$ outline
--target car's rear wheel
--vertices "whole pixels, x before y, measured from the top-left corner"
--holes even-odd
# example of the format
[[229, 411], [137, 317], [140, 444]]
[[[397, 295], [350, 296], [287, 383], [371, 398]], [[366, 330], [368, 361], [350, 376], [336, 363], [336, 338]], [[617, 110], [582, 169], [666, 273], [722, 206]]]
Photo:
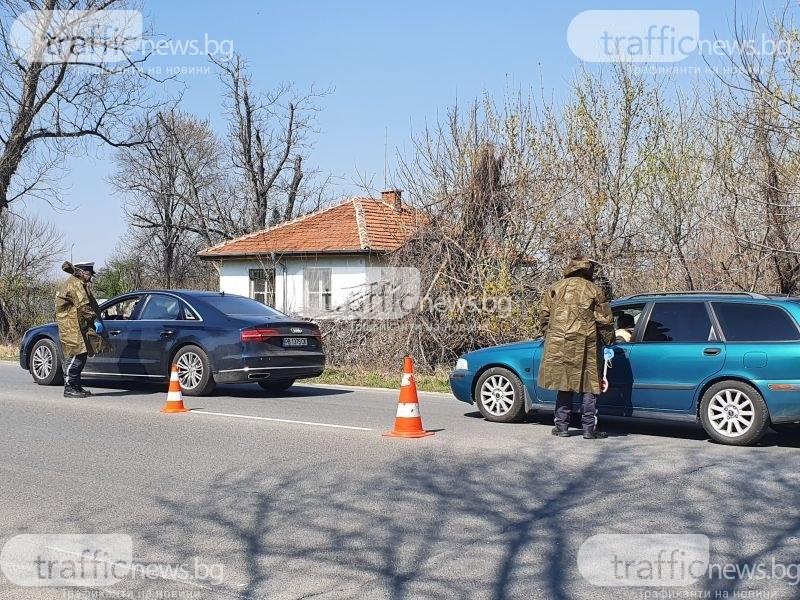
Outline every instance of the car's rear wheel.
[[487, 370], [480, 377], [475, 388], [475, 400], [480, 412], [487, 420], [497, 422], [512, 422], [518, 420], [524, 412], [524, 391], [523, 384], [513, 372], [501, 367], [495, 367]]
[[32, 347], [29, 360], [29, 370], [35, 383], [42, 385], [58, 385], [63, 384], [63, 374], [62, 365], [60, 364], [59, 355], [55, 342], [47, 338], [44, 338], [37, 341]]
[[296, 379], [288, 379], [286, 380], [261, 380], [257, 382], [260, 387], [265, 390], [271, 392], [281, 392], [286, 390], [290, 388], [294, 383]]
[[182, 347], [175, 355], [173, 362], [177, 367], [179, 381], [181, 385], [182, 393], [188, 396], [200, 396], [210, 394], [213, 390], [216, 384], [213, 378], [210, 362], [205, 351], [197, 346], [190, 345]]
[[703, 396], [700, 409], [701, 421], [707, 433], [715, 440], [725, 444], [742, 446], [754, 444], [762, 437], [769, 426], [769, 416], [768, 409], [760, 393], [750, 385], [737, 381], [731, 380], [717, 383], [710, 387]]

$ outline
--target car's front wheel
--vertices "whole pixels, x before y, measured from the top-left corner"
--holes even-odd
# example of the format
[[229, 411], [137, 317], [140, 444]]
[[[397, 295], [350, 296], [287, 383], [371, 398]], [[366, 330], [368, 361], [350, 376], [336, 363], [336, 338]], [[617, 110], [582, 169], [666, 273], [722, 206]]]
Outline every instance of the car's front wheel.
[[700, 418], [706, 432], [715, 440], [725, 444], [742, 446], [754, 444], [763, 436], [769, 426], [769, 412], [761, 394], [753, 387], [742, 382], [732, 380], [720, 382], [711, 386], [703, 396], [700, 408]]
[[35, 383], [42, 385], [59, 385], [63, 383], [63, 371], [60, 363], [58, 350], [54, 342], [48, 338], [44, 338], [37, 341], [32, 347], [29, 360], [29, 370]]
[[197, 346], [190, 345], [182, 347], [175, 355], [173, 362], [177, 367], [179, 381], [181, 385], [182, 393], [188, 396], [200, 396], [210, 394], [213, 390], [216, 384], [213, 378], [210, 361], [204, 350]]
[[263, 389], [269, 392], [281, 392], [286, 390], [290, 388], [294, 383], [296, 379], [288, 379], [286, 380], [262, 380], [258, 381], [258, 385]]
[[518, 420], [524, 412], [524, 390], [522, 382], [512, 371], [501, 367], [495, 367], [487, 370], [480, 376], [475, 388], [475, 400], [480, 412], [487, 420], [497, 422], [512, 422]]

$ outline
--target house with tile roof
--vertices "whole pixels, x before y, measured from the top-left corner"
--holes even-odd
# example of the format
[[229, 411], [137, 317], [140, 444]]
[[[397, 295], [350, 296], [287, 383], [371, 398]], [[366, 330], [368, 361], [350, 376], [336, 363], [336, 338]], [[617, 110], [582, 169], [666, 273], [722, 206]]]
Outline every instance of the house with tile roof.
[[381, 268], [387, 266], [389, 254], [401, 247], [423, 222], [423, 214], [402, 202], [400, 190], [383, 191], [380, 198], [354, 197], [319, 211], [202, 250], [197, 254], [201, 259], [215, 262], [219, 272], [220, 290], [253, 298], [288, 314], [319, 316], [342, 307], [381, 277]]

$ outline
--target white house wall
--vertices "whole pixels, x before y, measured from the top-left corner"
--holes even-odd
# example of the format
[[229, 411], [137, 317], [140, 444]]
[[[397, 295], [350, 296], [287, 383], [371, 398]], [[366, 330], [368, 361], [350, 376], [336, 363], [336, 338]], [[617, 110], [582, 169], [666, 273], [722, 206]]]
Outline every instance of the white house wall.
[[253, 261], [223, 261], [220, 268], [219, 289], [227, 293], [245, 296], [250, 296], [249, 268], [258, 268]]
[[[316, 257], [283, 257], [275, 266], [275, 308], [289, 314], [302, 314], [304, 309], [304, 268], [331, 268], [331, 304], [334, 309], [345, 304], [351, 294], [357, 293], [367, 281], [367, 267], [385, 265], [385, 260], [379, 257], [351, 256], [320, 256]], [[223, 260], [220, 269], [220, 290], [229, 293], [249, 296], [250, 290], [249, 269], [270, 268], [270, 264], [261, 263], [255, 260]]]

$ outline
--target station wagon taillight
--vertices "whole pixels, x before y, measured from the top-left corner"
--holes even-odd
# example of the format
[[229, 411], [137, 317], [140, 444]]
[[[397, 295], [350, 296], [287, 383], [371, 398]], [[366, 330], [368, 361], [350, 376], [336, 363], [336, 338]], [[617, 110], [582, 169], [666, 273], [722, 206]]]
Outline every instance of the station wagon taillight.
[[246, 329], [241, 331], [241, 342], [267, 342], [273, 338], [280, 337], [281, 335], [279, 331], [274, 329], [255, 328], [251, 329]]

